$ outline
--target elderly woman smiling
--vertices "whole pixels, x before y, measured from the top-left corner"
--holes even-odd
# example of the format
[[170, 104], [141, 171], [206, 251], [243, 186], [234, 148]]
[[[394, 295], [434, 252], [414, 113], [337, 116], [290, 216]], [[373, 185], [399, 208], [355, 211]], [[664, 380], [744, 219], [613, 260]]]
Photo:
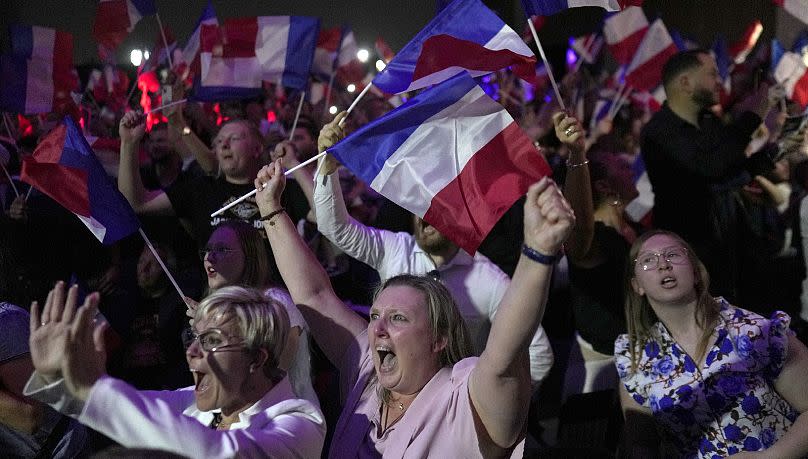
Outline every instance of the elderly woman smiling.
[[284, 371], [278, 369], [278, 360], [288, 334], [289, 320], [284, 308], [258, 291], [241, 287], [224, 287], [204, 299], [197, 307], [193, 330], [186, 336], [188, 364], [194, 375], [195, 386], [175, 391], [140, 391], [104, 374], [105, 351], [102, 337], [104, 326], [93, 326], [98, 298], [97, 294], [90, 295], [76, 312], [77, 288], [73, 287], [65, 294], [64, 283], [59, 283], [49, 296], [41, 315], [37, 304], [32, 305], [30, 347], [35, 370], [25, 389], [25, 393], [80, 421], [125, 446], [161, 449], [193, 457], [217, 458], [244, 457], [319, 457], [324, 440], [325, 426], [322, 414], [311, 402], [296, 398]]
[[508, 455], [524, 434], [531, 389], [528, 362], [528, 345], [542, 318], [553, 267], [552, 261], [575, 221], [571, 210], [552, 180], [546, 178], [529, 188], [525, 205], [524, 230], [525, 249], [493, 323], [486, 346], [480, 357], [471, 357], [465, 327], [450, 294], [440, 282], [429, 278], [406, 275], [391, 278], [383, 284], [371, 307], [369, 323], [345, 306], [333, 292], [327, 274], [297, 233], [294, 225], [281, 209], [280, 198], [285, 182], [279, 161], [259, 171], [256, 183], [262, 219], [282, 275], [311, 328], [314, 338], [340, 372], [345, 405], [333, 437], [329, 456], [336, 458], [369, 457], [500, 457]]

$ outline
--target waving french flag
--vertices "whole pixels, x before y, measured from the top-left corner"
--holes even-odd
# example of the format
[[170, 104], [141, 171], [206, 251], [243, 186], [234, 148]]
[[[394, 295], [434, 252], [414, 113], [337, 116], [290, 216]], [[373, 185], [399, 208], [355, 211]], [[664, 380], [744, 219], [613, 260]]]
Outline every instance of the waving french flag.
[[63, 123], [44, 137], [32, 155], [23, 159], [21, 174], [21, 180], [33, 186], [76, 215], [102, 244], [111, 244], [137, 231], [139, 223], [132, 208], [107, 175], [85, 139], [71, 119], [66, 117]]
[[8, 111], [25, 114], [34, 114], [51, 112], [59, 106], [70, 102], [70, 92], [76, 82], [73, 72], [73, 39], [71, 34], [53, 29], [35, 26], [13, 25], [9, 27], [10, 35], [11, 54], [0, 56], [0, 107]]
[[669, 58], [679, 51], [661, 19], [653, 21], [627, 69], [626, 76], [626, 84], [639, 91], [649, 91], [657, 87], [661, 82], [662, 68]]
[[397, 109], [366, 125], [328, 150], [375, 190], [428, 222], [463, 249], [473, 254], [500, 216], [538, 179], [551, 173], [549, 167], [527, 136], [503, 107], [488, 96], [467, 73], [463, 73], [423, 92]]
[[222, 27], [203, 25], [201, 30], [200, 83], [196, 89], [195, 96], [198, 100], [215, 100], [250, 97], [260, 94], [263, 81], [279, 81], [284, 87], [301, 89], [306, 86], [314, 54], [320, 19], [300, 16], [265, 16], [257, 17], [226, 19]]
[[773, 64], [774, 69], [773, 73], [776, 81], [785, 87], [787, 96], [791, 99], [799, 104], [804, 108], [808, 105], [808, 67], [806, 67], [801, 55], [790, 51], [784, 51], [778, 58], [777, 62]]
[[603, 33], [609, 50], [617, 62], [623, 65], [628, 65], [631, 61], [633, 56], [643, 39], [649, 27], [649, 23], [642, 9], [638, 7], [630, 7], [605, 19], [604, 24]]
[[207, 4], [200, 17], [194, 30], [188, 40], [182, 52], [182, 60], [186, 66], [186, 70], [184, 78], [190, 76], [192, 79], [200, 74], [201, 32], [203, 26], [218, 26], [218, 21], [211, 0], [208, 0]]
[[570, 8], [585, 7], [599, 7], [609, 11], [618, 11], [622, 10], [628, 6], [641, 6], [644, 0], [522, 0], [523, 7], [528, 17], [533, 16], [546, 16], [553, 15]]
[[98, 45], [108, 51], [116, 49], [144, 16], [154, 15], [157, 11], [153, 0], [100, 0], [96, 11], [96, 15], [92, 33]]
[[511, 66], [515, 74], [531, 82], [535, 77], [535, 56], [518, 35], [479, 0], [455, 0], [445, 8], [399, 52], [373, 80], [373, 85], [390, 94], [394, 94], [422, 88], [439, 83], [465, 70], [475, 77]]

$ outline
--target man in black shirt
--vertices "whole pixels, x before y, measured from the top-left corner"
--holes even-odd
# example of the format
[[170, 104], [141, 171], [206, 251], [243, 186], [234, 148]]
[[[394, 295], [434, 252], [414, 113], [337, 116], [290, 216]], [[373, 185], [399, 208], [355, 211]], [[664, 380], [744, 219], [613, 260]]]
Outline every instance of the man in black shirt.
[[749, 110], [743, 112], [730, 125], [725, 125], [708, 109], [717, 104], [721, 82], [715, 60], [706, 50], [692, 50], [679, 53], [668, 60], [661, 75], [668, 98], [662, 109], [656, 113], [642, 131], [641, 150], [655, 197], [654, 226], [675, 232], [692, 244], [713, 278], [713, 293], [734, 298], [738, 274], [740, 244], [744, 225], [739, 190], [756, 175], [774, 166], [765, 152], [747, 157], [745, 151], [753, 133], [774, 103], [777, 92], [763, 85], [748, 102]]
[[[145, 130], [143, 115], [131, 111], [122, 118], [119, 129], [121, 140], [121, 154], [118, 187], [139, 215], [175, 215], [188, 221], [197, 244], [201, 246], [206, 243], [215, 225], [224, 220], [237, 219], [248, 221], [257, 228], [261, 228], [260, 215], [254, 196], [216, 217], [211, 218], [210, 214], [254, 189], [254, 180], [261, 166], [262, 138], [257, 128], [247, 120], [234, 120], [223, 125], [214, 140], [213, 147], [221, 174], [217, 177], [205, 176], [177, 183], [167, 190], [146, 190], [138, 174], [137, 148]], [[292, 187], [285, 195], [285, 208], [293, 219], [303, 218], [309, 212], [308, 203], [299, 188]]]

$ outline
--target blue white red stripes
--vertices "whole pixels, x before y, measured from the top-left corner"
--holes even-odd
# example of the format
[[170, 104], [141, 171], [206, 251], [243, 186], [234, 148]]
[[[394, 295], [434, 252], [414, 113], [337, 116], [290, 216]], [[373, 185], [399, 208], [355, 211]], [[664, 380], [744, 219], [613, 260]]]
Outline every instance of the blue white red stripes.
[[785, 51], [774, 66], [774, 78], [778, 83], [783, 85], [789, 98], [798, 103], [804, 108], [808, 103], [808, 69], [799, 54], [789, 51]]
[[603, 34], [610, 52], [618, 63], [624, 65], [628, 65], [631, 61], [632, 57], [642, 41], [649, 27], [649, 23], [642, 9], [638, 7], [629, 7], [622, 11], [609, 17], [604, 21]]
[[669, 58], [679, 52], [661, 19], [657, 19], [650, 26], [626, 71], [626, 84], [636, 90], [641, 91], [649, 91], [657, 87], [661, 82], [662, 68]]
[[513, 71], [523, 79], [533, 80], [536, 58], [519, 36], [498, 17], [478, 0], [456, 0], [444, 9], [402, 49], [373, 80], [373, 84], [388, 93], [393, 94], [422, 88], [439, 83], [466, 70], [473, 76], [480, 76], [513, 65]]
[[546, 16], [553, 15], [570, 8], [585, 7], [599, 7], [609, 11], [619, 11], [628, 5], [637, 5], [642, 4], [642, 0], [522, 0], [523, 7], [528, 17], [533, 16]]
[[468, 74], [464, 73], [422, 93], [404, 105], [362, 128], [329, 150], [334, 155], [375, 190], [427, 221], [464, 249], [472, 253], [501, 216], [526, 190], [529, 185], [550, 172], [543, 158], [503, 107], [487, 96]]

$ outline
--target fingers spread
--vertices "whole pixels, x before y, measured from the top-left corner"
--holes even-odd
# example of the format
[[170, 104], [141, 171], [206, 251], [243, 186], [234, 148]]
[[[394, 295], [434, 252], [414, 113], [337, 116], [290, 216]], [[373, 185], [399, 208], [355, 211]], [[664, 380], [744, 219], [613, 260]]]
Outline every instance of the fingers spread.
[[77, 306], [78, 296], [78, 285], [74, 285], [69, 288], [67, 295], [67, 301], [65, 306], [61, 315], [61, 320], [69, 324], [73, 317], [75, 310]]

